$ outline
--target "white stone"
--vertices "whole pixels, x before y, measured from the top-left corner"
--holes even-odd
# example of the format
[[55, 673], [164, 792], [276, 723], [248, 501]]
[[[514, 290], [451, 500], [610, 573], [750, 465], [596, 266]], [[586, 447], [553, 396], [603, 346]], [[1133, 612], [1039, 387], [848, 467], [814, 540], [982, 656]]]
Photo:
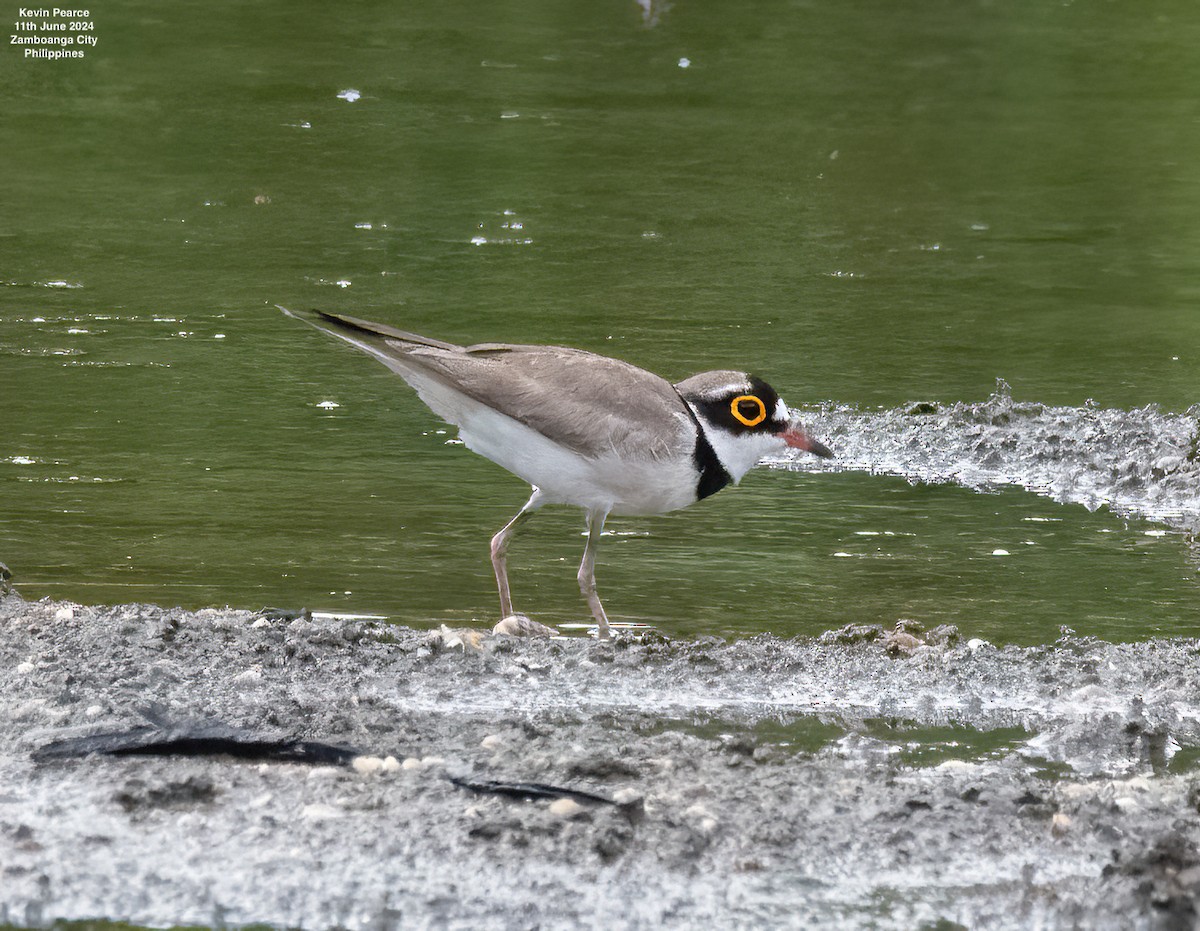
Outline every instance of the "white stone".
[[377, 774], [383, 770], [384, 760], [378, 757], [366, 756], [359, 756], [354, 758], [351, 765], [354, 770], [360, 774]]
[[571, 798], [559, 798], [549, 805], [549, 811], [556, 816], [568, 820], [574, 819], [579, 817], [586, 812], [585, 807]]

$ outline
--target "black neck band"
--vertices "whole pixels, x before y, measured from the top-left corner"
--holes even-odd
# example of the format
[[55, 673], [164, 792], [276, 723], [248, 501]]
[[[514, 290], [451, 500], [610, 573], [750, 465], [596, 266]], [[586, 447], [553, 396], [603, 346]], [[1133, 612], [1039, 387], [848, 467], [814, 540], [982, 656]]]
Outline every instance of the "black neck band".
[[718, 492], [732, 481], [731, 476], [720, 461], [708, 439], [703, 426], [685, 399], [680, 395], [681, 400], [697, 431], [696, 445], [693, 451], [693, 461], [699, 473], [696, 490], [697, 500], [701, 500]]

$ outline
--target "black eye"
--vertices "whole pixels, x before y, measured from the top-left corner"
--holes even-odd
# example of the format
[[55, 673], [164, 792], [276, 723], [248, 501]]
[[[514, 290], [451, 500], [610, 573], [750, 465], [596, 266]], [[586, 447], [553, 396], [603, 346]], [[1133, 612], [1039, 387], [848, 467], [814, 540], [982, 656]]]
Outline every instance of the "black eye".
[[730, 406], [731, 412], [736, 420], [748, 427], [756, 426], [765, 420], [767, 415], [766, 406], [761, 399], [753, 395], [741, 395], [733, 399]]

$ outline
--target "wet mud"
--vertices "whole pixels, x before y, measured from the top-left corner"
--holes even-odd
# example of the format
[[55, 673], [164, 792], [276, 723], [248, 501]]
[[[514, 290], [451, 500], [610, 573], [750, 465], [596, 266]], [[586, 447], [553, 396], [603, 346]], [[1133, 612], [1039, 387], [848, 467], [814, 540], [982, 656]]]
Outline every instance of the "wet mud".
[[[962, 640], [953, 629], [848, 627], [813, 639], [669, 642], [651, 635], [604, 645], [588, 639], [463, 638], [360, 621], [134, 605], [87, 607], [0, 597], [0, 922], [36, 927], [58, 919], [105, 918], [149, 925], [273, 925], [310, 928], [804, 927], [825, 928], [1192, 928], [1200, 892], [1200, 642], [1180, 639], [1121, 645], [1071, 637], [1034, 649]], [[48, 745], [156, 730], [283, 743], [310, 741], [362, 752], [349, 763], [245, 759], [234, 755], [46, 754]]]

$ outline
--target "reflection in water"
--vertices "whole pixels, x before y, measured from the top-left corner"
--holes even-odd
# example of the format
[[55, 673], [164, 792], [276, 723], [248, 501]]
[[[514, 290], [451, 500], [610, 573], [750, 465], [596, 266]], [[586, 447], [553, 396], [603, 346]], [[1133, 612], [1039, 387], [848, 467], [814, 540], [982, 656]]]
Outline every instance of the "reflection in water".
[[648, 29], [659, 25], [661, 19], [671, 8], [672, 4], [664, 0], [637, 0], [638, 5], [641, 9], [643, 23]]

